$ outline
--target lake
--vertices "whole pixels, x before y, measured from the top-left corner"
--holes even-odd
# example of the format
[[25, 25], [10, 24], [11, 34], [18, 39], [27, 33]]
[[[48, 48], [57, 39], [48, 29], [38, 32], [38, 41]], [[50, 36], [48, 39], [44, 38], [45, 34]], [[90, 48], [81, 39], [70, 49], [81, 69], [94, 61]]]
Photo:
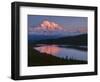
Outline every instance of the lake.
[[78, 46], [64, 45], [58, 45], [50, 44], [52, 45], [44, 44], [39, 44], [34, 47], [33, 48], [38, 51], [42, 53], [50, 54], [51, 55], [62, 58], [66, 58], [71, 59], [69, 58], [77, 60], [82, 60], [87, 61], [87, 56], [88, 58], [87, 53], [87, 49], [86, 51], [87, 46]]

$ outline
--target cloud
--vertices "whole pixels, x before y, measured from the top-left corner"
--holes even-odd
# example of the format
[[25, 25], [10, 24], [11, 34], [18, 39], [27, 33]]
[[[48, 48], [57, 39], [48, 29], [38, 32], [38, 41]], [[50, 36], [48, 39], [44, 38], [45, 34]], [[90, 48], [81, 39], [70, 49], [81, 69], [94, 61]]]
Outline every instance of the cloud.
[[54, 22], [48, 21], [49, 20], [44, 20], [41, 25], [41, 26], [43, 29], [52, 30], [52, 31], [55, 30], [59, 30], [63, 29], [60, 25]]
[[62, 28], [61, 25], [57, 24], [57, 23], [46, 20], [42, 21], [42, 23], [36, 27], [32, 28], [34, 27], [30, 27], [29, 30], [29, 32], [40, 31], [52, 31], [63, 30], [63, 26]]
[[69, 26], [69, 29], [67, 26], [67, 29], [63, 28], [64, 27], [59, 24], [48, 20], [43, 20], [40, 24], [35, 27], [29, 27], [29, 33], [38, 33], [36, 32], [41, 33], [42, 33], [46, 32], [44, 33], [53, 32], [51, 33], [56, 32], [61, 32], [59, 33], [64, 32], [77, 32], [86, 33], [87, 31], [87, 29], [85, 28], [81, 28], [81, 27], [77, 29], [73, 27], [73, 28], [72, 30]]

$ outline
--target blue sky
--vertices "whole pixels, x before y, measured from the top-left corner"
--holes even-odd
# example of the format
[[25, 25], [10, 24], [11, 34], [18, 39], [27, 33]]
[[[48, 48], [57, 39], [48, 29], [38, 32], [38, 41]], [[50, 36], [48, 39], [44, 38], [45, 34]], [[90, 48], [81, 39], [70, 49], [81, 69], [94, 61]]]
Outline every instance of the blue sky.
[[87, 28], [88, 24], [87, 26], [88, 22], [88, 18], [86, 17], [77, 17], [63, 16], [53, 16], [39, 15], [28, 15], [28, 28], [34, 28], [32, 29], [40, 27], [39, 25], [45, 20], [47, 20], [51, 22], [53, 22], [62, 26], [63, 28], [63, 29], [75, 31], [79, 31], [79, 29], [81, 33], [82, 32], [87, 31]]
[[47, 16], [43, 15], [45, 16], [41, 15], [28, 15], [28, 27], [36, 28], [39, 24], [42, 24], [40, 23], [44, 20], [48, 20], [56, 23], [61, 25], [66, 29], [71, 29], [75, 30], [83, 28], [81, 29], [87, 29], [87, 20], [88, 22], [87, 17], [74, 17], [60, 16]]

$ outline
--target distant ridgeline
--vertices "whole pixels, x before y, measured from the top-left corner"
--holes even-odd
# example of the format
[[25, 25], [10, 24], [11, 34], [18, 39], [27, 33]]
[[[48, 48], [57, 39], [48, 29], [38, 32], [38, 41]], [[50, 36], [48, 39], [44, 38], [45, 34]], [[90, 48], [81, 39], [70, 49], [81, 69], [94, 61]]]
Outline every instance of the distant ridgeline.
[[[49, 38], [37, 41], [34, 41], [30, 43], [32, 44], [60, 44], [73, 45], [80, 45], [87, 46], [87, 41], [88, 43], [87, 38], [88, 37], [87, 34], [79, 34], [81, 35], [71, 36], [63, 37], [57, 38], [47, 39]], [[40, 38], [39, 36], [38, 38]]]

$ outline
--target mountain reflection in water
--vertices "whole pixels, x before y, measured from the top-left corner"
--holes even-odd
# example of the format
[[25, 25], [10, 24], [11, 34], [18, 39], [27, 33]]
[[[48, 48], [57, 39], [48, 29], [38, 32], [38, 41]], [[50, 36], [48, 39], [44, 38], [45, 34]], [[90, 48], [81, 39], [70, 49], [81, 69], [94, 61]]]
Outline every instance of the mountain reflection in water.
[[[84, 51], [80, 50], [77, 50], [79, 49], [65, 47], [61, 47], [61, 45], [45, 45], [41, 44], [43, 45], [39, 45], [35, 47], [33, 47], [34, 49], [42, 53], [50, 54], [51, 55], [63, 58], [67, 58], [66, 57], [78, 60], [83, 60], [87, 61], [87, 51], [82, 50]], [[66, 44], [65, 46], [67, 46]]]
[[33, 48], [41, 52], [42, 53], [44, 53], [54, 55], [56, 56], [57, 54], [60, 50], [60, 48], [55, 45], [47, 45], [45, 46], [44, 46], [37, 47]]

